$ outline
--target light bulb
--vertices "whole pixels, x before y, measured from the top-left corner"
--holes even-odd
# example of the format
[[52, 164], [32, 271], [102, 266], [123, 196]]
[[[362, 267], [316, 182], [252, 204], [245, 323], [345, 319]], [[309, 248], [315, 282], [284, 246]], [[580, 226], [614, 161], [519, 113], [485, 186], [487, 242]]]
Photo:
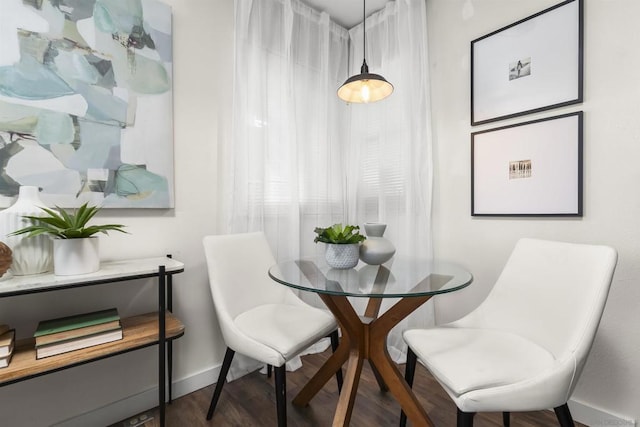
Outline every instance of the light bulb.
[[368, 81], [364, 81], [361, 90], [361, 95], [363, 102], [367, 103], [370, 99], [370, 89], [368, 83]]

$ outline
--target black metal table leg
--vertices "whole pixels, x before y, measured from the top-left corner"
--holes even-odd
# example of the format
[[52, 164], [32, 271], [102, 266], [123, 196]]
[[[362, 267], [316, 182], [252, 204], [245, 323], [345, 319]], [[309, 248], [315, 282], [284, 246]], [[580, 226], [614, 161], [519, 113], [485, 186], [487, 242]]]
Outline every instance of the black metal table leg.
[[[167, 347], [167, 355], [168, 395], [168, 403], [171, 404], [172, 402], [172, 384], [173, 362], [173, 340], [170, 340], [166, 343]], [[167, 304], [167, 310], [172, 313], [172, 283], [173, 275], [167, 275], [167, 288], [166, 292]], [[167, 255], [168, 258], [171, 258], [171, 255]]]
[[159, 266], [159, 282], [158, 286], [159, 290], [158, 300], [159, 298], [158, 316], [159, 332], [158, 353], [159, 385], [159, 396], [160, 426], [165, 427], [165, 417], [166, 375], [165, 349], [166, 339], [166, 320], [165, 316], [166, 302], [166, 277], [165, 266]]

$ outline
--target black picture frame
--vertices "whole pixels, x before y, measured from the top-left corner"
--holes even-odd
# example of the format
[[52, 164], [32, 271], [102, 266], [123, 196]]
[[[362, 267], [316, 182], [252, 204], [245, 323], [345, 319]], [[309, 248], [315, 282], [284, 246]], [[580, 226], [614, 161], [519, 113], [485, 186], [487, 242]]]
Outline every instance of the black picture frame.
[[568, 0], [563, 2], [471, 41], [471, 125], [478, 125], [583, 102], [583, 85], [584, 11], [583, 0]]
[[484, 216], [581, 217], [583, 210], [583, 112], [579, 111], [471, 133], [471, 216]]

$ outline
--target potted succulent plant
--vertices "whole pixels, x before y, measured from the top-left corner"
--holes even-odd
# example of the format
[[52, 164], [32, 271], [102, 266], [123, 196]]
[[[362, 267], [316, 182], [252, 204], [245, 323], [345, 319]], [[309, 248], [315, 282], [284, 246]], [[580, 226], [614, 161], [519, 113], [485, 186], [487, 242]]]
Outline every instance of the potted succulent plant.
[[19, 235], [26, 234], [26, 237], [33, 237], [41, 235], [47, 235], [53, 238], [54, 274], [59, 275], [66, 275], [85, 274], [97, 271], [100, 265], [99, 258], [99, 241], [95, 233], [101, 233], [108, 234], [108, 231], [116, 231], [126, 233], [123, 229], [124, 225], [116, 224], [88, 225], [88, 223], [101, 208], [97, 206], [89, 206], [87, 202], [70, 212], [56, 206], [57, 211], [52, 209], [41, 207], [46, 215], [42, 216], [25, 215], [24, 218], [31, 220], [31, 225], [15, 231], [10, 235]]
[[325, 255], [326, 260], [329, 266], [339, 269], [346, 269], [355, 267], [359, 259], [359, 244], [367, 238], [359, 233], [359, 226], [349, 225], [335, 224], [325, 228], [318, 227], [314, 230], [317, 235], [313, 242], [322, 242], [327, 244]]

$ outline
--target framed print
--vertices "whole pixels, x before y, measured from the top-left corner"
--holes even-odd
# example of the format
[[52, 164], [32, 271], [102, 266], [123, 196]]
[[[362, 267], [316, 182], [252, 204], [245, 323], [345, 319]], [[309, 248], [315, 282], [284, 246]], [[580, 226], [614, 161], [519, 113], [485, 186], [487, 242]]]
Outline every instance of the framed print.
[[471, 124], [476, 125], [582, 102], [583, 96], [583, 0], [569, 0], [479, 38], [471, 42]]
[[0, 16], [0, 207], [8, 207], [14, 202], [20, 186], [40, 187], [40, 199], [48, 206], [77, 207], [86, 202], [108, 208], [174, 208], [172, 33], [171, 7], [157, 0], [61, 0], [12, 1], [0, 0], [2, 4]]
[[473, 133], [471, 137], [471, 215], [476, 216], [582, 216], [582, 130], [583, 114], [581, 111]]

